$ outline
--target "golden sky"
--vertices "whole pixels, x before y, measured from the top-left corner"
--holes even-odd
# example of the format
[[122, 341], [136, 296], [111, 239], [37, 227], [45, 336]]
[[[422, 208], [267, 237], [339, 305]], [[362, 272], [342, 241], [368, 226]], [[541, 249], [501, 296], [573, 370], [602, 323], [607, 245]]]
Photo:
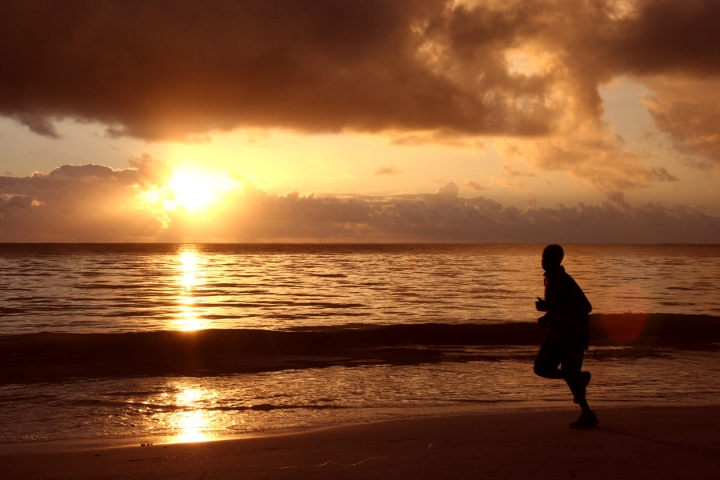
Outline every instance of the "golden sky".
[[215, 241], [716, 242], [720, 241], [720, 210], [717, 175], [720, 168], [720, 29], [720, 4], [710, 0], [628, 0], [324, 1], [34, 2], [9, 0], [0, 6], [0, 192], [0, 241]]

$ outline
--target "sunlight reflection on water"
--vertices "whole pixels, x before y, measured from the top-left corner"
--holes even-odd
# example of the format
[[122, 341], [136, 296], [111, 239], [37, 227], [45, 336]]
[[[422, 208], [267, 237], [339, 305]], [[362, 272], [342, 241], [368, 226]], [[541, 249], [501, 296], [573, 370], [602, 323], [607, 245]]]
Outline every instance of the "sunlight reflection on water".
[[199, 254], [193, 249], [187, 249], [179, 253], [179, 263], [178, 267], [179, 273], [178, 279], [181, 287], [178, 300], [178, 318], [173, 321], [175, 328], [184, 331], [194, 331], [206, 328], [205, 323], [199, 313], [196, 303], [195, 293], [194, 289], [202, 284], [203, 272], [200, 267], [201, 265]]
[[213, 422], [209, 418], [209, 413], [204, 408], [209, 402], [211, 403], [213, 398], [217, 398], [218, 394], [213, 390], [206, 388], [189, 387], [181, 386], [176, 396], [175, 404], [178, 409], [170, 422], [174, 430], [178, 433], [170, 439], [170, 443], [185, 443], [202, 442], [212, 440], [214, 437], [209, 431]]
[[[210, 377], [90, 379], [48, 384], [0, 385], [0, 443], [45, 439], [84, 438], [154, 437], [156, 442], [200, 442], [253, 433], [420, 415], [433, 408], [448, 413], [484, 411], [489, 409], [574, 408], [570, 394], [562, 381], [550, 381], [532, 375], [532, 361], [537, 348], [492, 349], [494, 355], [507, 354], [509, 358], [499, 361], [397, 366], [377, 365], [307, 369]], [[588, 396], [592, 407], [600, 409], [613, 405], [697, 405], [718, 404], [720, 398], [720, 352], [698, 352], [655, 349], [652, 357], [623, 357], [622, 352], [607, 358], [591, 349], [584, 367], [593, 374]]]

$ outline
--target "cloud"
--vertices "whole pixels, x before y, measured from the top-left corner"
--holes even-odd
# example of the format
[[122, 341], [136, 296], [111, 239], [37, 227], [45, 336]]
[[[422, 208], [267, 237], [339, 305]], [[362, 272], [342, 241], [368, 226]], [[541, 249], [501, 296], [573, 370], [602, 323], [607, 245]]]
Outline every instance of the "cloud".
[[161, 225], [157, 218], [148, 210], [143, 209], [136, 196], [136, 186], [140, 181], [139, 171], [134, 169], [116, 170], [100, 165], [64, 165], [46, 174], [37, 172], [30, 177], [0, 177], [0, 240], [5, 241], [25, 242], [82, 241], [131, 241], [148, 236]]
[[459, 188], [454, 182], [448, 182], [445, 186], [441, 187], [437, 190], [435, 195], [442, 197], [453, 198], [457, 198], [459, 194]]
[[674, 78], [654, 78], [646, 81], [653, 93], [645, 96], [645, 102], [659, 129], [671, 135], [678, 150], [685, 153], [696, 153], [702, 156], [694, 161], [695, 166], [720, 170], [720, 103], [713, 99], [720, 90], [720, 78], [702, 79]]
[[390, 167], [382, 167], [378, 168], [375, 172], [375, 174], [384, 175], [395, 175], [401, 173], [401, 171], [397, 169], [393, 166], [388, 166]]
[[159, 211], [157, 205], [143, 200], [143, 194], [159, 186], [149, 182], [162, 168], [162, 162], [145, 157], [144, 163], [135, 159], [136, 168], [116, 170], [99, 165], [65, 165], [50, 172], [22, 178], [0, 176], [0, 241], [42, 242], [55, 241], [78, 242], [191, 241], [258, 242], [306, 241], [353, 242], [505, 242], [540, 243], [570, 242], [583, 243], [720, 243], [720, 218], [685, 206], [665, 206], [652, 203], [621, 208], [609, 203], [591, 206], [516, 209], [484, 197], [459, 197], [457, 184], [448, 183], [433, 194], [386, 196], [302, 196], [295, 192], [282, 196], [270, 195], [246, 182], [243, 188], [229, 191], [217, 206], [200, 215], [186, 215], [179, 209]]
[[[534, 134], [546, 132], [554, 112], [542, 103], [544, 78], [508, 77], [500, 52], [531, 17], [514, 11], [469, 10], [445, 0], [369, 0], [361, 3], [318, 0], [287, 2], [282, 0], [222, 2], [184, 0], [178, 3], [75, 0], [42, 5], [12, 0], [0, 5], [0, 53], [5, 65], [0, 82], [0, 114], [17, 118], [38, 133], [54, 136], [51, 119], [68, 118], [105, 123], [111, 136], [126, 135], [148, 139], [192, 139], [207, 133], [243, 127], [282, 127], [306, 132], [443, 130], [459, 133], [491, 133]], [[464, 46], [455, 44], [467, 28], [492, 28], [480, 43], [472, 46], [477, 59], [457, 58]], [[441, 69], [448, 61], [456, 66], [458, 76]], [[492, 13], [493, 22], [474, 25], [486, 13]], [[468, 81], [472, 76], [484, 73], [483, 81]], [[438, 58], [433, 51], [444, 50]]]
[[611, 23], [614, 28], [597, 35], [603, 42], [596, 48], [604, 53], [602, 62], [611, 66], [614, 70], [637, 75], [676, 74], [680, 72], [699, 78], [720, 74], [720, 52], [716, 47], [720, 41], [720, 32], [717, 28], [717, 20], [720, 16], [720, 4], [713, 0], [639, 0], [632, 2], [621, 1], [604, 3], [615, 6], [615, 12], [624, 6], [628, 11]]
[[[661, 242], [716, 243], [720, 238], [720, 218], [683, 206], [670, 207], [654, 204], [647, 204], [623, 210], [608, 203], [597, 206], [578, 205], [573, 207], [515, 209], [483, 197], [463, 198], [439, 193], [401, 197], [362, 197], [341, 199], [330, 197], [257, 197], [245, 205], [243, 213], [233, 217], [235, 221], [231, 228], [217, 229], [213, 232], [214, 238], [232, 238], [237, 241], [432, 242], [433, 242], [610, 243], [657, 243]], [[185, 233], [192, 233], [192, 229], [186, 225]], [[171, 227], [166, 238], [173, 238]], [[238, 202], [249, 202], [239, 197]]]
[[493, 176], [491, 180], [493, 184], [523, 192], [527, 194], [528, 202], [530, 205], [537, 203], [537, 198], [531, 188], [523, 184], [521, 180], [509, 180], [501, 177]]
[[392, 137], [390, 144], [400, 146], [420, 146], [428, 144], [438, 144], [452, 147], [469, 148], [475, 149], [484, 152], [485, 148], [484, 142], [475, 137], [450, 131], [440, 130], [441, 131], [421, 132], [401, 135]]
[[511, 177], [537, 177], [537, 173], [530, 171], [520, 171], [516, 169], [513, 165], [509, 164], [504, 164], [502, 167], [506, 174]]
[[599, 122], [602, 111], [597, 85], [619, 74], [643, 75], [682, 71], [695, 75], [717, 75], [720, 55], [716, 50], [718, 7], [714, 0], [569, 1], [565, 0], [524, 0], [465, 2], [446, 0], [369, 0], [361, 3], [314, 0], [290, 3], [282, 0], [222, 2], [185, 0], [177, 3], [76, 0], [49, 3], [40, 8], [32, 2], [9, 0], [0, 5], [0, 55], [5, 62], [0, 84], [0, 113], [17, 119], [41, 135], [57, 137], [52, 119], [68, 118], [105, 123], [111, 136], [127, 135], [149, 139], [198, 139], [210, 132], [245, 127], [278, 127], [310, 132], [370, 131], [421, 132], [395, 138], [395, 144], [416, 144], [429, 140], [452, 141], [465, 135], [547, 135], [565, 124], [591, 117]]
[[488, 190], [491, 188], [487, 187], [484, 187], [477, 182], [470, 180], [469, 180], [463, 185], [467, 188], [476, 191]]
[[624, 205], [624, 190], [646, 187], [654, 182], [673, 182], [679, 180], [663, 167], [654, 167], [649, 164], [648, 154], [641, 155], [624, 148], [616, 138], [609, 139], [607, 134], [590, 131], [584, 138], [558, 137], [534, 141], [508, 140], [498, 142], [497, 148], [505, 158], [515, 158], [548, 171], [563, 171], [583, 181], [589, 186], [603, 193], [614, 202]]
[[61, 138], [55, 127], [47, 116], [30, 112], [20, 112], [13, 115], [11, 117], [23, 125], [27, 126], [30, 130], [38, 135], [54, 139]]
[[659, 128], [673, 136], [678, 146], [704, 158], [696, 164], [717, 167], [720, 147], [714, 133], [720, 120], [720, 104], [703, 100], [713, 95], [720, 80], [720, 29], [716, 28], [720, 5], [716, 0], [415, 0], [343, 2], [333, 0], [283, 1], [218, 1], [143, 2], [76, 0], [39, 4], [18, 0], [0, 2], [0, 57], [4, 60], [0, 82], [0, 115], [16, 119], [38, 134], [56, 139], [60, 135], [51, 122], [66, 118], [104, 123], [109, 135], [158, 140], [206, 141], [213, 132], [244, 128], [281, 128], [304, 132], [378, 132], [389, 136], [395, 145], [442, 144], [482, 148], [479, 137], [514, 142], [525, 163], [539, 169], [566, 171], [616, 200], [625, 190], [675, 178], [671, 173], [652, 165], [653, 159], [622, 147], [603, 120], [603, 106], [598, 87], [622, 75], [647, 84], [655, 92], [646, 102]]
[[131, 156], [128, 161], [131, 168], [136, 172], [137, 180], [140, 185], [161, 185], [166, 183], [172, 174], [171, 169], [165, 162], [154, 158], [147, 154], [143, 154], [139, 157]]

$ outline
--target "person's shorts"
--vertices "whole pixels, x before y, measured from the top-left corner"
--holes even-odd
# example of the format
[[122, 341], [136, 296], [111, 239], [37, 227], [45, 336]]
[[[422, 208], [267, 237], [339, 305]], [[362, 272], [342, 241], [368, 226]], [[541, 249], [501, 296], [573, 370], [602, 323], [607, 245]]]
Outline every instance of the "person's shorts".
[[581, 371], [584, 358], [584, 348], [560, 338], [549, 335], [541, 346], [534, 364], [542, 370], [551, 370], [560, 367], [561, 372], [577, 372]]

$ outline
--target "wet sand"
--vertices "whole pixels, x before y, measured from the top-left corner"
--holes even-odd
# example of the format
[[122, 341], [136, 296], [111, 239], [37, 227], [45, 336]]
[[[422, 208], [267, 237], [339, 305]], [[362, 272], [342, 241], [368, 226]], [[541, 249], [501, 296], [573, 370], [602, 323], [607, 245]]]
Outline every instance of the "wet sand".
[[459, 478], [546, 479], [625, 479], [654, 478], [659, 479], [716, 478], [720, 469], [720, 407], [654, 408], [614, 408], [597, 411], [602, 426], [591, 430], [571, 430], [567, 425], [577, 417], [577, 410], [503, 413], [390, 421], [338, 427], [293, 434], [194, 444], [159, 445], [68, 452], [0, 454], [0, 479], [142, 479], [307, 478], [421, 478], [442, 479]]

